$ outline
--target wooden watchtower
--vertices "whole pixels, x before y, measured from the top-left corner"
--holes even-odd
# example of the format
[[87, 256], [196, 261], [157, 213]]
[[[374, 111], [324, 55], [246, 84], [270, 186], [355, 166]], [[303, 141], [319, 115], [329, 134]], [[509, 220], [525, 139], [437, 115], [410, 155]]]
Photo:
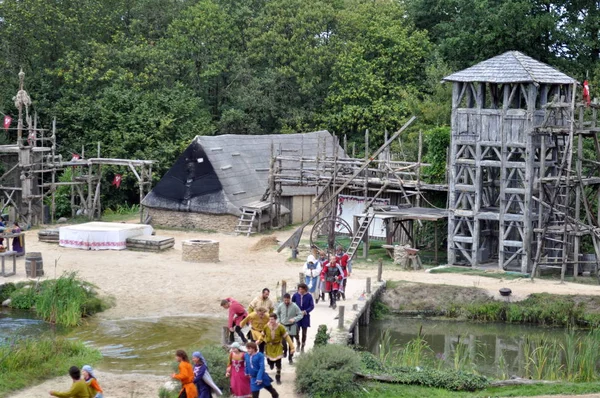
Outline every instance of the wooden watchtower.
[[523, 272], [530, 272], [536, 256], [536, 233], [540, 236], [545, 222], [539, 209], [545, 209], [539, 202], [540, 180], [547, 176], [558, 175], [563, 151], [570, 152], [568, 128], [573, 112], [553, 116], [551, 122], [557, 126], [568, 126], [560, 135], [535, 133], [548, 121], [548, 105], [555, 97], [571, 100], [577, 83], [574, 79], [547, 65], [516, 51], [511, 51], [485, 61], [443, 79], [453, 84], [449, 188], [448, 263], [474, 266], [497, 262], [500, 268], [516, 268]]

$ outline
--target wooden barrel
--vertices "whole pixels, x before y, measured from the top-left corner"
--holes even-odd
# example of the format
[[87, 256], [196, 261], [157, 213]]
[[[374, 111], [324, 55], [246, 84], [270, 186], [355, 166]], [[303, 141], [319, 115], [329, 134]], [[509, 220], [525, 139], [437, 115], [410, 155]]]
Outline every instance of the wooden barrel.
[[[39, 252], [28, 252], [25, 257], [25, 264], [26, 272], [27, 276], [39, 277], [44, 275], [42, 254]], [[35, 275], [32, 275], [31, 270], [33, 266], [36, 271]]]

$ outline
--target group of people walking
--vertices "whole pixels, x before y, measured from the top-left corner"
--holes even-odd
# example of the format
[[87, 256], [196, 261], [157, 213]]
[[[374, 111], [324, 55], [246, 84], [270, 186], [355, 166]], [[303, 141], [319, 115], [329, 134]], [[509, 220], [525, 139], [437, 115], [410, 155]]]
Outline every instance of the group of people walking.
[[325, 300], [325, 292], [329, 297], [329, 307], [335, 309], [337, 306], [336, 302], [341, 299], [346, 300], [345, 291], [347, 283], [347, 279], [351, 276], [352, 270], [352, 265], [350, 257], [344, 252], [343, 247], [338, 246], [335, 253], [329, 256], [323, 251], [318, 252], [318, 258], [314, 255], [309, 255], [303, 269], [305, 276], [305, 282], [316, 303], [320, 300]]
[[[337, 300], [341, 299], [345, 300], [345, 288], [352, 271], [350, 257], [344, 252], [342, 247], [338, 247], [333, 255], [329, 256], [323, 251], [309, 255], [303, 269], [306, 283], [300, 283], [296, 293], [283, 295], [282, 302], [276, 306], [270, 297], [270, 291], [267, 287], [262, 290], [261, 294], [250, 302], [247, 309], [238, 301], [230, 297], [221, 300], [221, 307], [228, 311], [228, 322], [230, 350], [226, 375], [230, 380], [231, 394], [237, 398], [258, 397], [261, 390], [265, 389], [274, 397], [280, 397], [273, 385], [273, 380], [266, 371], [266, 366], [275, 371], [275, 384], [281, 385], [282, 361], [286, 359], [292, 366], [294, 362], [293, 358], [297, 348], [301, 353], [305, 350], [311, 313], [318, 302], [325, 300], [325, 292], [329, 297], [329, 307], [335, 309]], [[200, 353], [193, 353], [194, 368], [190, 363], [184, 351], [177, 351], [177, 357], [180, 364], [179, 373], [172, 376], [183, 383], [179, 398], [209, 398], [216, 385], [211, 387], [212, 379], [207, 383], [206, 375], [208, 371], [206, 362]], [[242, 329], [250, 325], [250, 329], [246, 334]], [[236, 334], [243, 344], [235, 341]]]

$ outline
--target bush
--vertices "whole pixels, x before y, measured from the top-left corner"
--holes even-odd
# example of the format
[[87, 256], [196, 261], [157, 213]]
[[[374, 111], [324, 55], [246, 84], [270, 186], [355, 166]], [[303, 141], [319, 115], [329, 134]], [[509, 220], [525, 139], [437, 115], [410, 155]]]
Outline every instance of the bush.
[[347, 396], [353, 392], [356, 388], [356, 384], [354, 381], [354, 374], [360, 369], [360, 355], [349, 347], [340, 345], [325, 345], [327, 346], [316, 347], [311, 351], [300, 357], [297, 362], [296, 369], [296, 388], [298, 392], [307, 394], [312, 397], [334, 397]]
[[[228, 360], [228, 352], [222, 347], [218, 345], [212, 345], [199, 350], [205, 358], [207, 362], [208, 369], [213, 380], [218, 387], [222, 390], [224, 395], [227, 396], [230, 392], [230, 380], [225, 376]], [[189, 356], [198, 349], [193, 350], [188, 352]]]
[[34, 288], [27, 286], [13, 292], [10, 297], [11, 301], [11, 307], [18, 309], [24, 309], [28, 310], [36, 306], [36, 298], [37, 298]]
[[0, 303], [4, 301], [9, 298], [10, 298], [11, 294], [16, 290], [16, 287], [14, 283], [5, 283], [7, 284], [0, 285]]
[[453, 370], [438, 370], [430, 368], [399, 367], [388, 370], [394, 378], [397, 383], [419, 385], [430, 387], [439, 388], [455, 391], [474, 391], [486, 388], [489, 384], [488, 379], [484, 376]]
[[327, 345], [330, 337], [330, 335], [327, 331], [327, 325], [319, 325], [317, 333], [315, 337], [314, 346], [322, 346]]

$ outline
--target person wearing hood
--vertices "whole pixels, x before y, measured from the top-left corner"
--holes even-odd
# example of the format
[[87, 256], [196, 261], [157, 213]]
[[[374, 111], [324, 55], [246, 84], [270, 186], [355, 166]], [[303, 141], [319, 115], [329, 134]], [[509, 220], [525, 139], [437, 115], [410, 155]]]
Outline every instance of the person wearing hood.
[[246, 376], [245, 365], [245, 356], [246, 348], [235, 342], [230, 346], [230, 350], [228, 364], [225, 376], [230, 378], [230, 390], [234, 398], [248, 398], [252, 397], [251, 387], [249, 378]]
[[315, 255], [309, 255], [304, 265], [303, 270], [305, 277], [305, 284], [307, 285], [309, 293], [312, 295], [314, 300], [318, 303], [319, 297], [318, 289], [317, 288], [320, 282], [320, 276], [322, 268], [320, 262], [316, 260]]
[[99, 385], [97, 380], [93, 374], [93, 370], [90, 365], [86, 365], [82, 367], [82, 374], [85, 381], [88, 386], [90, 393], [90, 398], [103, 398], [103, 390]]
[[212, 397], [210, 385], [206, 384], [203, 378], [208, 369], [207, 366], [206, 361], [200, 352], [197, 351], [192, 353], [193, 370], [194, 378], [193, 382], [196, 386], [198, 393], [198, 398], [210, 398]]

